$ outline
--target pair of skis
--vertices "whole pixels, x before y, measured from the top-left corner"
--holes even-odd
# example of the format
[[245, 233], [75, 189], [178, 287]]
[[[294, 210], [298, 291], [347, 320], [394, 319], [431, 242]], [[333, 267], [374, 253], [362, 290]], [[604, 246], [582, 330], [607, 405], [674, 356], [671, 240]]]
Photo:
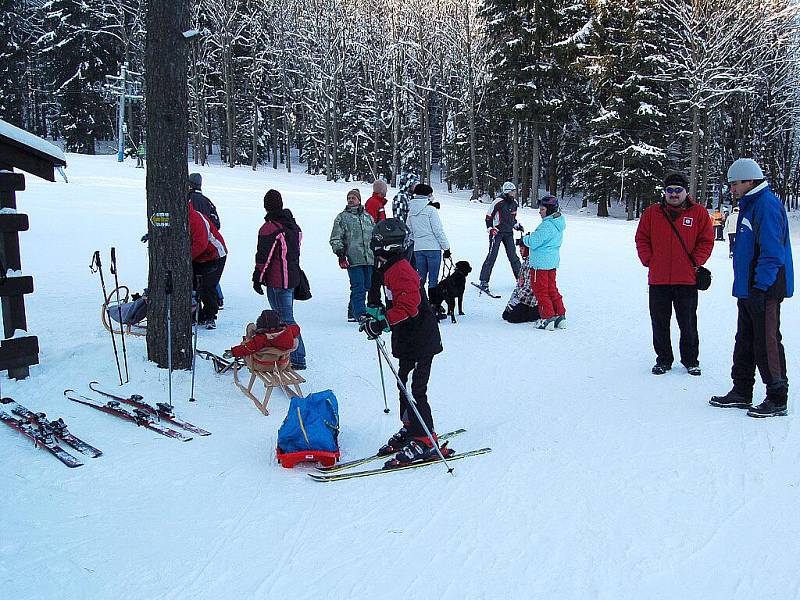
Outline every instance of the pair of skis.
[[83, 454], [95, 458], [101, 456], [102, 452], [74, 435], [68, 429], [61, 417], [55, 421], [49, 421], [44, 413], [35, 413], [24, 406], [9, 398], [1, 398], [0, 403], [0, 421], [6, 424], [24, 435], [33, 441], [35, 445], [49, 452], [64, 464], [71, 468], [82, 466], [83, 462], [63, 448], [58, 442], [62, 442]]
[[[377, 454], [341, 463], [328, 467], [316, 467], [322, 473], [309, 473], [310, 477], [316, 481], [327, 482], [366, 477], [400, 471], [419, 468], [442, 462], [437, 459], [400, 466], [392, 467], [385, 466], [380, 468], [355, 471], [346, 471], [349, 469], [382, 459], [389, 459], [391, 454]], [[475, 450], [453, 454], [447, 457], [448, 462], [491, 452], [491, 448], [483, 448]], [[438, 436], [438, 441], [443, 442], [466, 432], [466, 429], [458, 429]]]
[[124, 397], [109, 393], [99, 388], [97, 382], [90, 382], [89, 386], [91, 390], [98, 394], [110, 399], [104, 404], [91, 398], [81, 395], [70, 389], [64, 391], [64, 395], [70, 400], [93, 408], [156, 432], [167, 437], [183, 441], [190, 441], [192, 437], [162, 424], [162, 421], [189, 432], [202, 436], [211, 435], [207, 431], [175, 416], [170, 405], [163, 403], [158, 403], [154, 406], [146, 403], [141, 395], [135, 394], [128, 397]]

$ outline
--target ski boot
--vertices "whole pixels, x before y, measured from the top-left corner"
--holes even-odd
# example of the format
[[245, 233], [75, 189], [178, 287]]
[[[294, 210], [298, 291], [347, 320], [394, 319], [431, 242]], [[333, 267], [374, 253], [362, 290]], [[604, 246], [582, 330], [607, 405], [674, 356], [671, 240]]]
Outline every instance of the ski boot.
[[[384, 467], [388, 469], [404, 466], [411, 464], [438, 460], [440, 456], [435, 445], [439, 443], [434, 433], [434, 442], [427, 437], [415, 437], [409, 440], [407, 444], [390, 460], [385, 463]], [[446, 459], [455, 452], [447, 447], [447, 442], [438, 448]]]
[[555, 317], [555, 319], [554, 324], [556, 329], [563, 329], [561, 330], [567, 329], [567, 323], [565, 315], [559, 315]]
[[551, 331], [555, 330], [556, 326], [556, 319], [559, 318], [554, 316], [546, 319], [540, 319], [534, 322], [534, 326], [538, 329]]
[[380, 456], [393, 454], [399, 452], [409, 440], [409, 433], [405, 424], [399, 431], [391, 436], [387, 443], [378, 450], [377, 454]]
[[711, 406], [722, 408], [731, 408], [752, 409], [752, 396], [741, 393], [734, 388], [726, 394], [722, 396], [712, 396], [709, 402]]

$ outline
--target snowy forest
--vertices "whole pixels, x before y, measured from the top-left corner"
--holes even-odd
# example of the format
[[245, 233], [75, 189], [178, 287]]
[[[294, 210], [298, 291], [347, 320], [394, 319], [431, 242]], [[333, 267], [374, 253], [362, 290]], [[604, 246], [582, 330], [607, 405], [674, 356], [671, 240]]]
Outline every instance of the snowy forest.
[[[389, 180], [394, 186], [398, 173], [410, 169], [455, 189], [472, 189], [473, 198], [494, 193], [506, 178], [518, 183], [525, 201], [533, 190], [578, 194], [606, 217], [610, 201], [624, 201], [631, 220], [655, 197], [665, 172], [676, 167], [690, 174], [692, 194], [709, 206], [724, 201], [723, 174], [734, 158], [751, 155], [763, 165], [773, 188], [791, 210], [797, 208], [800, 189], [800, 30], [795, 0], [192, 0], [192, 26], [201, 33], [191, 39], [188, 74], [190, 127], [186, 137], [194, 162], [204, 165], [212, 154], [231, 167], [298, 169], [334, 180]], [[126, 64], [129, 93], [142, 98], [128, 103], [125, 136], [129, 153], [144, 139], [144, 61], [146, 0], [0, 0], [0, 117], [38, 135], [62, 141], [65, 151], [94, 154], [99, 142], [116, 140], [119, 73]]]

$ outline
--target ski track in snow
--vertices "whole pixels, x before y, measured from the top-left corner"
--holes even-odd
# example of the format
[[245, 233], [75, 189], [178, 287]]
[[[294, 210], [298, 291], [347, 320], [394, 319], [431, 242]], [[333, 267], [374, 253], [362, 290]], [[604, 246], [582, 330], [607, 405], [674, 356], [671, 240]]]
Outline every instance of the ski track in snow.
[[[498, 256], [490, 284], [502, 299], [482, 297], [469, 285], [459, 323], [440, 322], [445, 351], [434, 359], [429, 391], [437, 430], [468, 429], [450, 443], [457, 452], [491, 445], [490, 454], [455, 462], [455, 478], [439, 466], [363, 479], [323, 484], [309, 480], [310, 465], [284, 470], [274, 459], [275, 436], [289, 402], [279, 390], [272, 394], [269, 417], [262, 417], [226, 375], [216, 375], [207, 361], [197, 361], [197, 403], [188, 404], [189, 372], [173, 373], [175, 414], [213, 433], [183, 444], [62, 398], [65, 387], [92, 397], [85, 385], [94, 378], [107, 390], [143, 394], [148, 402], [166, 401], [167, 374], [147, 361], [143, 338], [126, 338], [131, 383], [119, 389], [108, 334], [99, 323], [101, 296], [98, 278], [87, 269], [93, 250], [102, 250], [108, 288], [108, 248], [117, 247], [121, 282], [140, 292], [147, 278], [143, 171], [109, 157], [68, 156], [70, 184], [52, 184], [27, 177], [27, 190], [18, 195], [19, 210], [30, 215], [31, 230], [20, 235], [25, 272], [35, 278], [36, 292], [26, 298], [29, 324], [39, 337], [41, 363], [24, 382], [2, 380], [3, 394], [53, 418], [63, 416], [73, 433], [105, 452], [71, 471], [14, 431], [0, 430], [0, 502], [0, 588], [3, 598], [26, 600], [55, 598], [195, 600], [230, 598], [495, 600], [500, 598], [695, 599], [800, 598], [800, 579], [795, 564], [800, 548], [800, 524], [793, 511], [800, 498], [800, 441], [794, 404], [787, 418], [759, 420], [707, 406], [709, 395], [727, 392], [736, 315], [726, 243], [717, 244], [709, 264], [715, 279], [710, 290], [699, 295], [702, 377], [689, 377], [677, 361], [670, 373], [654, 378], [645, 271], [634, 254], [635, 222], [597, 219], [566, 208], [567, 225], [558, 280], [567, 307], [568, 330], [548, 332], [503, 322], [499, 316], [515, 283], [505, 255]], [[249, 289], [256, 232], [263, 219], [262, 196], [270, 186], [280, 190], [304, 231], [301, 263], [310, 280], [314, 299], [294, 305], [308, 351], [305, 392], [334, 389], [340, 404], [342, 461], [372, 453], [398, 428], [397, 393], [390, 370], [383, 366], [390, 414], [385, 415], [375, 346], [345, 320], [349, 286], [328, 245], [331, 222], [354, 185], [368, 198], [370, 186], [266, 169], [256, 172], [213, 165], [202, 169], [206, 192], [219, 208], [230, 255], [222, 281], [226, 302], [215, 331], [201, 330], [198, 347], [219, 353], [234, 344], [267, 303]], [[469, 259], [476, 280], [487, 248], [482, 205], [436, 191], [455, 260]], [[800, 313], [795, 299], [784, 302], [782, 318], [790, 381], [800, 374]], [[521, 208], [519, 218], [529, 232], [539, 223], [538, 211]], [[790, 218], [796, 257], [800, 219]]]

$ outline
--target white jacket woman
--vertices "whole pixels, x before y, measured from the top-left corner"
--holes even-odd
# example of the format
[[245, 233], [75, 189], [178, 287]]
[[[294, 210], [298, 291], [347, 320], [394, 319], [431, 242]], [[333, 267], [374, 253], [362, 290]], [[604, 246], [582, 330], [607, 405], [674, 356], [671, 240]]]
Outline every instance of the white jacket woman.
[[437, 209], [429, 203], [433, 190], [428, 184], [417, 184], [414, 190], [414, 196], [409, 202], [409, 211], [406, 222], [411, 233], [414, 244], [414, 254], [417, 271], [423, 284], [428, 280], [428, 290], [437, 286], [443, 250], [447, 259], [450, 255], [450, 245], [443, 228]]

